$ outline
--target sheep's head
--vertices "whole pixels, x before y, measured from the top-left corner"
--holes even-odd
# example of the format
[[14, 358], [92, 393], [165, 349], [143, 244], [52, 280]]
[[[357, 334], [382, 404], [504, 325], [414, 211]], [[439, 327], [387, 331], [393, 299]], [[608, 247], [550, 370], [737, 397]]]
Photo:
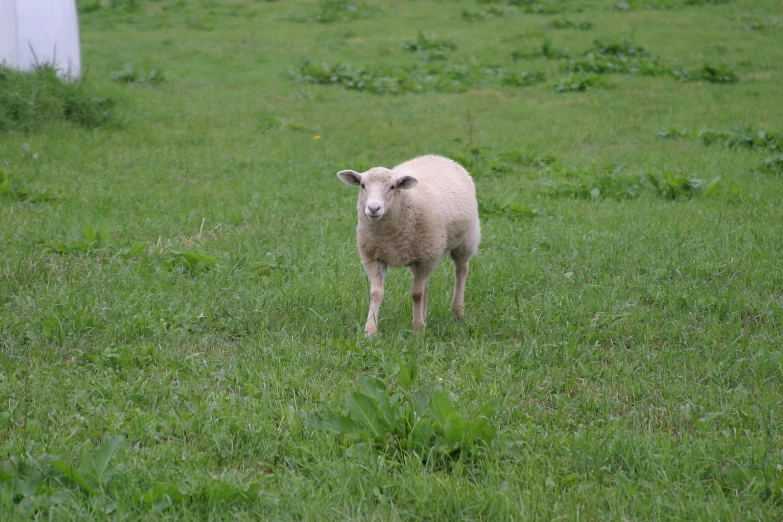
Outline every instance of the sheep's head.
[[382, 218], [393, 204], [400, 190], [406, 190], [415, 186], [419, 182], [416, 178], [407, 175], [398, 177], [391, 170], [381, 167], [376, 167], [362, 173], [351, 170], [342, 170], [337, 175], [341, 181], [349, 185], [360, 185], [360, 190], [358, 208], [371, 220], [376, 220]]

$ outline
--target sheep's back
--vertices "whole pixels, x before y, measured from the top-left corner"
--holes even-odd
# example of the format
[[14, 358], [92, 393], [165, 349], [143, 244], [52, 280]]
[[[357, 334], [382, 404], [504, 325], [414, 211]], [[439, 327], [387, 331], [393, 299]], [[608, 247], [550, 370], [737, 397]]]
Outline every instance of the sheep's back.
[[453, 160], [438, 155], [428, 155], [412, 159], [397, 166], [393, 170], [397, 176], [410, 175], [418, 179], [419, 183], [405, 194], [418, 209], [429, 209], [429, 214], [450, 230], [455, 224], [471, 222], [478, 219], [478, 212], [475, 188], [472, 178], [466, 170]]

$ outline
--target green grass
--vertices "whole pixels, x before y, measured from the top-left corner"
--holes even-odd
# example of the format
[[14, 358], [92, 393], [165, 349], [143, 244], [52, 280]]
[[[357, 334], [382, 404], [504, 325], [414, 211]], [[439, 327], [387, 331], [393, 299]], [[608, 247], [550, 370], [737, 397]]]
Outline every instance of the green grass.
[[[783, 38], [777, 1], [643, 2], [305, 1], [79, 1], [85, 80], [72, 86], [22, 75], [1, 85], [0, 172], [0, 519], [419, 520], [783, 520], [783, 217], [779, 138], [783, 132]], [[370, 292], [355, 247], [355, 193], [336, 180], [336, 171], [396, 164], [426, 152], [458, 157], [475, 175], [482, 213], [483, 241], [468, 278], [465, 320], [450, 317], [451, 267], [446, 261], [431, 278], [427, 329], [419, 338], [411, 335], [410, 275], [391, 269], [376, 339], [362, 336]], [[393, 429], [371, 422], [372, 436], [355, 427], [357, 390], [384, 383], [398, 412]], [[597, 63], [637, 59], [600, 54], [608, 41], [638, 50], [676, 74], [646, 75], [624, 65], [574, 73], [567, 67], [593, 49]], [[413, 410], [399, 390], [415, 361], [419, 388], [448, 406], [416, 410], [434, 426], [421, 444], [403, 445]], [[380, 85], [411, 88], [355, 89], [341, 81], [310, 82], [300, 72], [307, 59], [312, 64], [349, 64]], [[62, 102], [78, 97], [89, 124], [66, 117]], [[344, 420], [345, 433], [318, 425], [323, 418]], [[479, 437], [458, 439], [475, 425]]]

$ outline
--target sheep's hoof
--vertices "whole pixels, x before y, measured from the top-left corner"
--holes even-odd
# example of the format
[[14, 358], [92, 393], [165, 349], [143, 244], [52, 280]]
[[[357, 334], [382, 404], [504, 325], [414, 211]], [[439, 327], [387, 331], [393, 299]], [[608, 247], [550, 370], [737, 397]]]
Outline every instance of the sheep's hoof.
[[453, 308], [453, 314], [455, 318], [459, 320], [463, 318], [464, 314], [464, 307], [457, 307]]
[[424, 323], [420, 324], [414, 324], [413, 327], [413, 333], [416, 335], [420, 334], [423, 331], [424, 327]]
[[374, 335], [377, 334], [377, 326], [374, 324], [369, 324], [365, 326], [365, 337], [369, 337]]

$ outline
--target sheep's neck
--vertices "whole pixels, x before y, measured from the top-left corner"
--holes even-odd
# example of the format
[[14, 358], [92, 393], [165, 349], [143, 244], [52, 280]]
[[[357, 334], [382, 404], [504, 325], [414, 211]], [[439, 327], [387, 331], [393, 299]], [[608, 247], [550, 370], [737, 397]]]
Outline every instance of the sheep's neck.
[[383, 217], [376, 221], [371, 221], [365, 217], [360, 217], [360, 231], [359, 235], [360, 251], [366, 259], [381, 261], [389, 266], [402, 267], [409, 266], [420, 260], [422, 252], [419, 251], [421, 246], [419, 230], [421, 226], [416, 208], [408, 203], [404, 197], [395, 202]]

